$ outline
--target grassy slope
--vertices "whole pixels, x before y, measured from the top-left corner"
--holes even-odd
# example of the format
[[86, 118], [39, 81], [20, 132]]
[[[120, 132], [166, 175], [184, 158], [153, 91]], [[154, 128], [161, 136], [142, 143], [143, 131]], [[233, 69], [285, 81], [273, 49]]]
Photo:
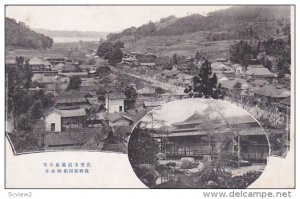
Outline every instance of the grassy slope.
[[[215, 58], [220, 57], [227, 57], [229, 52], [228, 51], [230, 44], [232, 44], [240, 39], [232, 40], [228, 40], [210, 41], [207, 39], [208, 31], [198, 31], [200, 32], [189, 33], [181, 35], [161, 36], [155, 36], [145, 37], [135, 42], [133, 36], [123, 36], [120, 40], [125, 41], [125, 51], [131, 51], [131, 50], [144, 52], [157, 53], [161, 55], [171, 56], [175, 53], [182, 55], [194, 56], [196, 51], [203, 51], [207, 53], [209, 57]], [[232, 25], [227, 25], [227, 26], [225, 32], [230, 32], [231, 29], [241, 30], [245, 31], [246, 26], [248, 30], [252, 30], [261, 40], [270, 38], [271, 37], [275, 38], [284, 37], [282, 30], [282, 26], [278, 26], [275, 21], [271, 21], [267, 22], [263, 22], [243, 23]]]
[[[125, 52], [136, 51], [147, 52], [162, 55], [171, 56], [175, 53], [192, 56], [198, 51], [202, 51], [206, 52], [208, 56], [213, 58], [222, 57], [228, 57], [229, 55], [228, 49], [231, 44], [242, 39], [245, 40], [264, 40], [271, 37], [275, 38], [286, 37], [284, 34], [284, 27], [289, 24], [288, 18], [282, 21], [283, 17], [288, 16], [289, 9], [286, 7], [275, 7], [269, 6], [264, 8], [258, 7], [234, 7], [215, 13], [216, 16], [211, 19], [206, 19], [202, 16], [197, 15], [193, 16], [188, 16], [180, 19], [176, 18], [162, 23], [155, 23], [156, 29], [156, 35], [158, 32], [171, 33], [164, 35], [143, 37], [137, 40], [135, 40], [133, 35], [125, 35], [118, 39], [125, 42]], [[190, 33], [183, 33], [176, 35], [171, 35], [172, 31], [180, 29], [188, 29], [192, 23], [202, 28], [211, 30], [202, 31], [198, 31]], [[229, 40], [208, 41], [207, 36], [211, 33], [215, 34], [219, 32], [224, 32], [233, 38]], [[198, 22], [202, 20], [210, 20], [215, 21], [211, 28], [208, 28], [207, 22]], [[240, 16], [246, 17], [240, 20]], [[281, 19], [279, 24], [277, 19]], [[224, 19], [223, 15], [228, 18]]]
[[175, 36], [158, 36], [146, 37], [136, 42], [134, 42], [128, 38], [122, 38], [125, 42], [125, 51], [130, 51], [132, 50], [146, 52], [150, 52], [156, 54], [167, 56], [171, 56], [175, 53], [186, 56], [188, 55], [193, 56], [197, 50], [198, 51], [202, 50], [211, 56], [215, 57], [216, 56], [227, 56], [230, 42], [234, 41], [209, 41], [205, 38], [206, 32], [197, 32], [193, 33]]

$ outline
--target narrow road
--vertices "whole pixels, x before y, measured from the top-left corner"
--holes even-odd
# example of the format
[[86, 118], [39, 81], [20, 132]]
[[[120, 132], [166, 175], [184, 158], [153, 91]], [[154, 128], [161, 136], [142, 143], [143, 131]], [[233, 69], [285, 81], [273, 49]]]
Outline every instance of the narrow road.
[[142, 79], [140, 80], [151, 82], [154, 86], [163, 88], [163, 89], [168, 91], [173, 94], [179, 95], [183, 95], [184, 93], [184, 87], [178, 86], [168, 83], [159, 81], [151, 77], [150, 77], [139, 75], [134, 74], [126, 72], [116, 69], [112, 67], [111, 66], [111, 70], [116, 73], [122, 73], [130, 76], [135, 78]]

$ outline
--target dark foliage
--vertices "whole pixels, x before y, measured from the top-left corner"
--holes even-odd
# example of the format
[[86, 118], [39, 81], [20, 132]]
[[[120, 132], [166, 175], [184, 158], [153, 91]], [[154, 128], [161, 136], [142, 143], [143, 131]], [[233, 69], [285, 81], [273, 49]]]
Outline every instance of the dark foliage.
[[158, 94], [165, 94], [165, 90], [160, 87], [156, 87], [155, 89], [155, 93]]
[[128, 145], [128, 153], [129, 159], [134, 168], [139, 165], [142, 164], [150, 164], [155, 165], [156, 163], [156, 155], [158, 151], [158, 144], [151, 136], [148, 131], [143, 129], [137, 128], [135, 128], [132, 134], [130, 139], [130, 143]]
[[250, 64], [251, 59], [256, 58], [257, 53], [258, 54], [256, 46], [249, 43], [245, 41], [241, 40], [239, 43], [232, 45], [231, 45], [229, 50], [230, 54], [230, 59], [233, 63], [237, 63], [247, 66]]
[[291, 73], [290, 69], [291, 59], [291, 41], [289, 36], [288, 39], [275, 39], [271, 38], [267, 40], [262, 42], [263, 45], [265, 49], [266, 54], [272, 56], [273, 56], [279, 59], [277, 66], [277, 69], [278, 77], [281, 78], [285, 75], [283, 74], [289, 74]]
[[[230, 8], [209, 13], [206, 17], [199, 14], [194, 14], [181, 18], [177, 18], [173, 16], [162, 18], [159, 22], [155, 23], [150, 22], [139, 27], [131, 27], [124, 30], [120, 33], [112, 33], [107, 36], [110, 41], [114, 41], [120, 39], [124, 36], [134, 36], [134, 41], [150, 36], [160, 36], [179, 35], [197, 32], [198, 31], [209, 31], [207, 38], [209, 40], [217, 40], [244, 39], [263, 39], [277, 36], [288, 35], [290, 30], [289, 24], [290, 10], [289, 6], [235, 6]], [[164, 23], [165, 25], [161, 26], [159, 25]]]
[[127, 85], [125, 89], [124, 93], [127, 99], [126, 99], [124, 103], [125, 103], [125, 110], [127, 110], [133, 108], [134, 105], [136, 101], [136, 99], [138, 95], [136, 90], [133, 86]]
[[9, 18], [5, 17], [5, 44], [6, 46], [10, 46], [22, 48], [35, 49], [42, 49], [51, 48], [53, 43], [53, 39], [49, 37], [42, 34], [37, 33], [31, 30], [25, 23], [21, 22], [16, 22], [16, 20]]
[[123, 54], [120, 48], [114, 47], [112, 50], [110, 55], [109, 56], [108, 60], [110, 65], [115, 66], [116, 64], [121, 62], [123, 57]]
[[79, 87], [81, 83], [81, 80], [79, 76], [72, 76], [71, 78], [70, 76], [70, 81], [68, 86], [68, 90], [77, 90]]
[[210, 61], [206, 60], [205, 60], [202, 65], [200, 69], [199, 74], [193, 78], [193, 83], [185, 89], [185, 93], [187, 93], [189, 97], [196, 98], [204, 98], [223, 99], [224, 97], [224, 92], [221, 88], [221, 84], [218, 84], [218, 82], [216, 74], [212, 74]]
[[103, 57], [106, 59], [108, 59], [111, 53], [113, 48], [113, 44], [109, 42], [103, 42], [99, 47], [97, 53], [98, 56]]
[[[17, 66], [12, 66], [6, 67], [6, 90], [6, 94], [7, 114], [11, 114], [14, 120], [14, 124], [16, 128], [19, 126], [15, 125], [19, 122], [21, 122], [20, 129], [27, 129], [33, 121], [31, 120], [39, 119], [42, 115], [42, 109], [48, 108], [52, 106], [54, 102], [54, 96], [51, 94], [45, 94], [43, 90], [36, 91], [32, 92], [27, 92], [31, 85], [31, 80], [32, 74], [31, 69], [26, 61], [24, 64], [24, 58], [20, 57], [17, 57]], [[24, 118], [26, 114], [27, 119]]]
[[29, 93], [25, 91], [30, 87], [31, 83], [32, 72], [30, 67], [29, 67], [27, 61], [25, 65], [24, 62], [24, 58], [22, 57], [17, 57], [16, 62], [17, 60], [17, 65], [12, 67], [6, 67], [6, 82], [7, 87], [6, 91], [7, 97], [7, 104], [8, 112], [12, 112], [13, 115], [19, 115], [26, 112], [28, 108], [30, 102], [30, 98]]
[[122, 61], [123, 55], [121, 48], [124, 48], [124, 43], [120, 41], [116, 41], [114, 44], [110, 42], [104, 42], [98, 47], [97, 54], [99, 57], [103, 57], [108, 60], [110, 65], [114, 66], [118, 63]]
[[33, 119], [38, 119], [43, 116], [43, 106], [41, 100], [36, 100], [38, 101], [35, 101], [32, 105], [29, 110], [30, 117]]
[[271, 38], [267, 40], [261, 42], [261, 41], [256, 42], [246, 41], [241, 40], [241, 41], [235, 44], [230, 46], [230, 60], [234, 63], [238, 63], [247, 66], [252, 62], [252, 59], [256, 59], [260, 53], [266, 54], [260, 58], [259, 62], [264, 66], [270, 70], [272, 67], [272, 63], [268, 57], [272, 56], [278, 59], [275, 72], [277, 73], [279, 78], [283, 78], [285, 74], [290, 74], [291, 54], [291, 44], [290, 37], [289, 37], [285, 39], [275, 39]]
[[18, 133], [11, 133], [13, 134], [7, 133], [8, 138], [9, 137], [13, 144], [16, 154], [30, 151], [42, 151], [44, 150], [43, 146], [40, 145], [42, 144], [39, 144], [43, 138], [43, 136], [42, 134], [38, 134], [27, 131], [18, 131]]

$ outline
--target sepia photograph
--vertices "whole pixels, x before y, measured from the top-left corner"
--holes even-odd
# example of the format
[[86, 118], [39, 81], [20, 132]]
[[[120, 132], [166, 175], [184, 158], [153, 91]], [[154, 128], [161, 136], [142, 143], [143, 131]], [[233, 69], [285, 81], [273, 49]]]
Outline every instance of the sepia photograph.
[[[101, 152], [125, 155], [129, 159], [128, 163], [142, 183], [150, 188], [246, 188], [259, 178], [267, 164], [269, 156], [284, 159], [294, 145], [294, 62], [293, 58], [294, 36], [294, 6], [284, 5], [138, 5], [5, 5], [5, 138], [14, 157], [37, 153], [60, 152]], [[103, 153], [97, 153], [101, 157]]]
[[136, 174], [145, 185], [151, 188], [246, 188], [260, 176], [266, 165], [269, 154], [269, 145], [267, 136], [263, 129], [251, 115], [239, 107], [223, 101], [208, 99], [186, 99], [165, 104], [146, 115], [137, 125], [134, 129], [130, 138], [128, 149], [128, 154], [130, 162]]

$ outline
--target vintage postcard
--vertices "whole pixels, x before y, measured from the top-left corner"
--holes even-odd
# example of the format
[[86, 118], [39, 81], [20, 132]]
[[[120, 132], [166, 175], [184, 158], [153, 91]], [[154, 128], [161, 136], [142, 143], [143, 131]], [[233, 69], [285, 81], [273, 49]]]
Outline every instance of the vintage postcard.
[[223, 188], [234, 189], [257, 188], [295, 188], [295, 53], [295, 6], [287, 5], [134, 5], [5, 5], [5, 188], [189, 188], [206, 189]]

